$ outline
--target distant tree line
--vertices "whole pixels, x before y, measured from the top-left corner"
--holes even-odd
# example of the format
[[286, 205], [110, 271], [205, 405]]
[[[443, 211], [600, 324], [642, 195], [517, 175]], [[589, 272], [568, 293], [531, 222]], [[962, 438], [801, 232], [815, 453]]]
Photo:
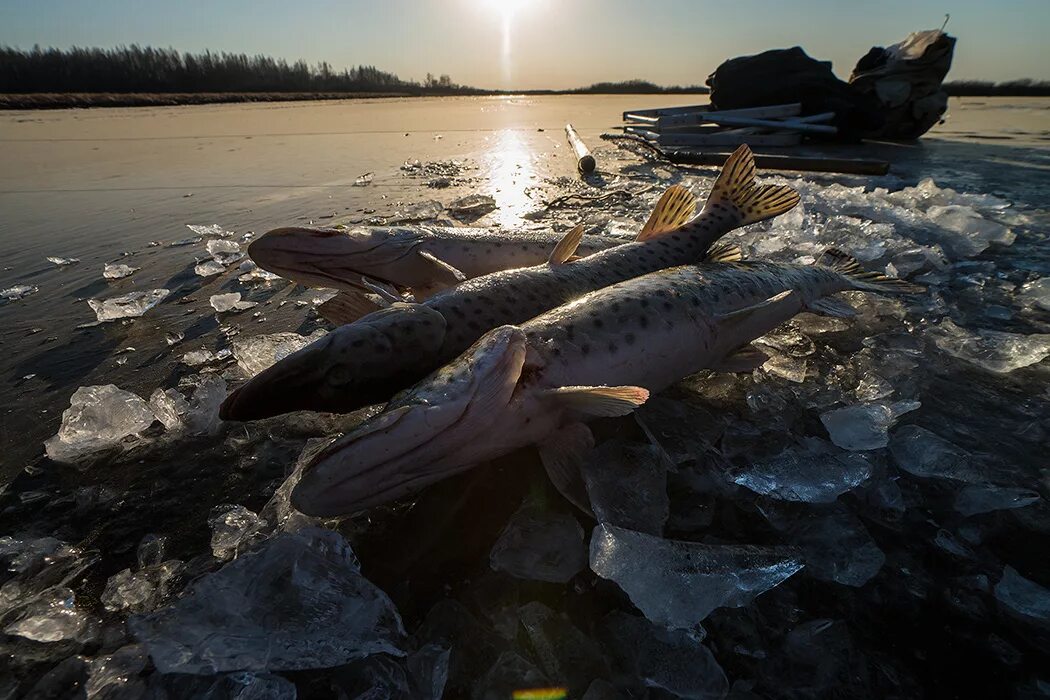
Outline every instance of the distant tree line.
[[666, 87], [657, 85], [649, 81], [637, 79], [618, 82], [600, 82], [572, 91], [577, 93], [612, 94], [648, 94], [671, 93], [694, 93], [705, 94], [709, 93], [709, 88], [702, 86], [670, 86]]
[[405, 80], [369, 65], [335, 71], [326, 61], [312, 66], [301, 60], [292, 63], [262, 55], [206, 52], [202, 54], [182, 53], [172, 48], [160, 49], [132, 45], [109, 49], [76, 47], [66, 50], [35, 47], [30, 51], [0, 46], [0, 93], [198, 93], [221, 92], [399, 92], [471, 93], [479, 91], [453, 83], [448, 74], [438, 77], [428, 74], [425, 84]]
[[956, 96], [1050, 96], [1050, 81], [1035, 81], [1031, 79], [1022, 79], [1003, 82], [982, 81], [970, 80], [952, 81], [944, 83], [944, 88], [949, 95]]

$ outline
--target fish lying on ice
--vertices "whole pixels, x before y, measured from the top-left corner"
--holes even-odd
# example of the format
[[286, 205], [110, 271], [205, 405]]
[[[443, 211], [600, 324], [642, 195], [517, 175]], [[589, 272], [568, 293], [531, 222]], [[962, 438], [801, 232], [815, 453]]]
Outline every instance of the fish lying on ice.
[[744, 145], [726, 163], [702, 211], [695, 215], [696, 199], [685, 189], [674, 185], [665, 192], [635, 242], [622, 244], [580, 259], [571, 259], [583, 229], [571, 231], [555, 248], [546, 264], [488, 274], [462, 283], [419, 304], [398, 303], [346, 325], [271, 366], [229, 394], [219, 413], [223, 419], [252, 420], [297, 410], [346, 412], [384, 401], [459, 355], [485, 332], [500, 325], [520, 323], [596, 289], [657, 270], [700, 261], [713, 242], [732, 229], [776, 216], [794, 207], [799, 195], [788, 186], [754, 184], [754, 157]]
[[413, 494], [425, 486], [521, 447], [535, 444], [553, 481], [570, 500], [586, 507], [577, 466], [579, 459], [594, 443], [584, 421], [593, 416], [623, 416], [645, 401], [650, 394], [700, 370], [748, 371], [762, 364], [767, 357], [749, 343], [805, 309], [844, 317], [853, 311], [846, 303], [827, 296], [845, 290], [906, 293], [920, 290], [905, 282], [866, 272], [846, 254], [830, 250], [820, 262], [811, 266], [767, 263], [715, 264], [672, 268], [603, 288], [518, 326], [505, 325], [489, 332], [460, 357], [390, 402], [385, 410], [322, 451], [304, 471], [292, 494], [292, 505], [307, 515], [331, 516], [349, 513]]
[[[475, 228], [422, 227], [358, 227], [346, 228], [288, 227], [271, 230], [248, 245], [248, 254], [256, 264], [268, 271], [305, 286], [330, 288], [353, 292], [369, 291], [370, 286], [362, 281], [363, 277], [399, 289], [409, 289], [418, 301], [466, 279], [497, 271], [543, 263], [562, 236], [553, 232], [507, 233]], [[577, 253], [586, 255], [627, 242], [613, 238], [587, 235], [582, 237]]]

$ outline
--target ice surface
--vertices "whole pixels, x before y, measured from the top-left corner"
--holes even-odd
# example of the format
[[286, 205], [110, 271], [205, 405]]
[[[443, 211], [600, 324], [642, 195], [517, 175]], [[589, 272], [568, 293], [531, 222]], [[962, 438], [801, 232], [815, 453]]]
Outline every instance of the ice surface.
[[10, 301], [18, 300], [35, 293], [39, 291], [38, 286], [28, 285], [16, 285], [5, 289], [0, 290], [0, 296]]
[[128, 610], [130, 612], [139, 613], [151, 611], [167, 596], [169, 583], [182, 567], [182, 561], [172, 560], [160, 564], [143, 567], [135, 571], [125, 569], [109, 578], [100, 599], [106, 609], [110, 611]]
[[725, 697], [729, 689], [729, 683], [723, 670], [697, 634], [684, 630], [665, 629], [647, 620], [618, 611], [609, 613], [600, 623], [600, 637], [617, 662], [616, 670], [631, 674], [648, 687], [663, 689], [675, 697], [715, 700]]
[[137, 291], [107, 299], [88, 299], [88, 305], [95, 311], [98, 322], [103, 322], [126, 318], [139, 317], [160, 303], [170, 294], [170, 290], [164, 289], [155, 289], [147, 291]]
[[72, 590], [62, 587], [55, 587], [46, 590], [37, 597], [25, 608], [21, 617], [4, 628], [4, 633], [22, 637], [36, 642], [49, 643], [71, 640], [85, 641], [85, 637], [90, 634], [91, 621], [88, 615], [76, 607], [74, 594]]
[[237, 312], [252, 308], [257, 306], [257, 302], [242, 301], [240, 292], [229, 293], [210, 296], [209, 302], [216, 312], [227, 312], [232, 311]]
[[595, 517], [601, 522], [648, 534], [661, 535], [669, 514], [669, 500], [667, 492], [667, 460], [659, 446], [635, 443], [615, 439], [604, 442], [589, 454], [581, 470]]
[[565, 583], [586, 567], [587, 561], [583, 543], [584, 535], [583, 529], [570, 514], [546, 511], [534, 504], [527, 503], [511, 517], [490, 553], [490, 566], [497, 571], [504, 571], [519, 578], [557, 583]]
[[146, 646], [159, 672], [205, 674], [242, 670], [259, 672], [333, 667], [380, 652], [402, 657], [398, 644], [404, 633], [399, 614], [388, 597], [360, 574], [358, 561], [345, 540], [336, 532], [312, 528], [282, 534], [193, 583], [188, 593], [170, 607], [148, 615], [133, 617], [127, 623], [133, 635]]
[[240, 505], [225, 505], [214, 508], [208, 524], [212, 530], [211, 547], [213, 555], [220, 560], [234, 559], [242, 551], [246, 551], [261, 540], [261, 534], [267, 523], [250, 510]]
[[1028, 335], [981, 329], [973, 332], [958, 326], [947, 318], [927, 332], [937, 347], [949, 354], [991, 372], [1006, 373], [1040, 362], [1050, 354], [1050, 334], [1032, 334]]
[[850, 406], [825, 412], [820, 417], [834, 444], [844, 449], [852, 451], [862, 451], [882, 448], [887, 446], [889, 441], [888, 430], [903, 414], [918, 409], [922, 404], [917, 401], [899, 401], [894, 403], [874, 403]]
[[994, 591], [995, 597], [1012, 612], [1029, 621], [1045, 626], [1050, 626], [1050, 590], [1022, 576], [1012, 567], [1006, 566], [1000, 580], [996, 585]]
[[972, 485], [964, 488], [959, 492], [954, 505], [955, 509], [964, 516], [970, 516], [1000, 510], [1022, 508], [1042, 500], [1039, 493], [1030, 489], [1003, 487], [988, 485]]
[[239, 243], [227, 240], [209, 240], [206, 245], [206, 249], [213, 260], [223, 266], [227, 266], [243, 258], [245, 254], [241, 250]]
[[983, 475], [976, 460], [973, 455], [929, 430], [917, 425], [906, 425], [894, 431], [889, 446], [891, 455], [899, 468], [913, 475], [925, 478], [942, 478], [974, 483], [982, 481]]
[[257, 374], [287, 356], [318, 340], [327, 333], [323, 329], [319, 329], [308, 336], [288, 332], [254, 336], [246, 338], [239, 337], [233, 341], [233, 354], [242, 370], [249, 376]]
[[1050, 311], [1050, 277], [1045, 277], [1027, 283], [1022, 286], [1018, 293], [1018, 298], [1023, 304], [1035, 306], [1046, 311]]
[[867, 480], [871, 474], [871, 464], [861, 455], [839, 451], [827, 442], [816, 438], [804, 438], [801, 444], [789, 447], [772, 458], [753, 462], [746, 469], [734, 471], [730, 476], [733, 482], [760, 494], [783, 500], [813, 503], [830, 503]]
[[80, 262], [80, 260], [76, 258], [72, 258], [54, 257], [50, 256], [45, 259], [57, 266], [67, 266], [76, 264]]
[[106, 279], [119, 279], [127, 277], [141, 269], [124, 264], [106, 263], [103, 271], [103, 277]]
[[652, 621], [669, 627], [692, 628], [718, 607], [739, 607], [747, 604], [756, 596], [774, 587], [802, 568], [802, 563], [792, 552], [779, 548], [738, 545], [712, 545], [668, 540], [600, 523], [593, 532], [590, 548], [590, 565], [594, 572], [617, 583], [628, 595], [636, 606]]
[[195, 274], [202, 277], [206, 277], [222, 273], [226, 268], [223, 264], [214, 260], [208, 259], [197, 264], [194, 268]]
[[62, 423], [58, 433], [44, 444], [49, 458], [58, 462], [73, 463], [90, 454], [117, 444], [126, 437], [137, 434], [148, 428], [157, 418], [145, 401], [137, 395], [110, 385], [80, 387], [71, 397], [70, 408], [63, 412]]

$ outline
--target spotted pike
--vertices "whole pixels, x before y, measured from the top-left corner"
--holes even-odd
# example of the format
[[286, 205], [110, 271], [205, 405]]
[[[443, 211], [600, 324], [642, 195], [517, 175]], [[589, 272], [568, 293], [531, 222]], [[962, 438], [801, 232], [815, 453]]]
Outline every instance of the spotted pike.
[[[412, 291], [418, 301], [464, 280], [496, 271], [541, 264], [562, 236], [553, 232], [497, 232], [476, 228], [422, 227], [360, 227], [344, 228], [288, 227], [271, 230], [250, 244], [247, 252], [254, 262], [264, 269], [305, 286], [330, 288], [353, 292], [367, 291], [370, 287], [361, 278]], [[581, 256], [627, 242], [609, 237], [583, 236], [578, 252]]]
[[521, 447], [535, 444], [552, 480], [571, 501], [587, 507], [577, 464], [594, 442], [585, 422], [589, 417], [626, 415], [654, 393], [699, 370], [751, 371], [767, 358], [749, 343], [805, 309], [844, 317], [854, 311], [844, 302], [827, 296], [840, 291], [911, 292], [917, 289], [902, 281], [863, 271], [850, 256], [831, 250], [813, 266], [765, 263], [717, 264], [680, 267], [653, 273], [595, 291], [519, 326], [505, 325], [489, 332], [460, 357], [390, 402], [386, 409], [322, 451], [304, 471], [292, 494], [292, 504], [307, 515], [330, 516], [349, 513], [413, 494], [425, 486]]
[[731, 229], [773, 217], [794, 207], [799, 195], [788, 186], [754, 185], [754, 157], [744, 145], [726, 163], [702, 211], [695, 215], [696, 199], [683, 187], [673, 186], [664, 193], [636, 240], [578, 259], [572, 258], [583, 229], [579, 227], [565, 236], [543, 265], [488, 274], [462, 283], [419, 304], [397, 304], [346, 325], [270, 367], [234, 391], [223, 404], [220, 414], [224, 419], [251, 420], [296, 410], [345, 412], [384, 401], [459, 355], [485, 332], [504, 324], [518, 324], [596, 289], [665, 268], [701, 261], [711, 244]]

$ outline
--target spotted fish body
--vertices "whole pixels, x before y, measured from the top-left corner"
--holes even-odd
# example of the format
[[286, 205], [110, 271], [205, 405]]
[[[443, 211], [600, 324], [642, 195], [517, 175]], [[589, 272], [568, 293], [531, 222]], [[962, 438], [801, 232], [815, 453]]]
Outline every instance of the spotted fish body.
[[[272, 230], [252, 242], [248, 249], [249, 256], [262, 268], [303, 285], [353, 291], [363, 291], [362, 277], [403, 289], [415, 290], [423, 296], [461, 281], [457, 271], [466, 279], [500, 270], [539, 264], [544, 261], [562, 236], [554, 232], [498, 232], [476, 228], [421, 226], [417, 227], [361, 227], [341, 228], [291, 227]], [[627, 242], [622, 239], [584, 235], [579, 248], [579, 255], [587, 255]]]
[[807, 266], [766, 263], [720, 264], [680, 267], [653, 273], [597, 290], [519, 326], [503, 326], [488, 333], [459, 358], [391, 401], [382, 413], [324, 450], [306, 470], [292, 497], [295, 507], [310, 515], [337, 515], [409, 495], [424, 486], [526, 445], [536, 444], [554, 482], [575, 501], [571, 466], [594, 442], [583, 422], [589, 416], [623, 415], [646, 400], [648, 395], [702, 369], [739, 371], [757, 368], [766, 358], [748, 344], [806, 308], [843, 314], [849, 307], [825, 298], [842, 290], [912, 291], [903, 283], [861, 270], [853, 260], [834, 252], [826, 265]]
[[[703, 210], [694, 217], [695, 199], [677, 185], [667, 190], [635, 242], [622, 244], [580, 259], [572, 259], [572, 241], [579, 238], [580, 228], [567, 235], [543, 265], [492, 273], [467, 281], [414, 306], [414, 315], [363, 316], [277, 363], [232, 392], [219, 413], [224, 419], [251, 420], [296, 410], [347, 412], [384, 400], [456, 357], [487, 331], [503, 324], [518, 324], [594, 290], [662, 269], [700, 261], [713, 243], [730, 230], [786, 212], [798, 202], [798, 194], [784, 186], [755, 186], [753, 157], [745, 145], [728, 160]], [[400, 352], [401, 347], [426, 345], [427, 352]]]

